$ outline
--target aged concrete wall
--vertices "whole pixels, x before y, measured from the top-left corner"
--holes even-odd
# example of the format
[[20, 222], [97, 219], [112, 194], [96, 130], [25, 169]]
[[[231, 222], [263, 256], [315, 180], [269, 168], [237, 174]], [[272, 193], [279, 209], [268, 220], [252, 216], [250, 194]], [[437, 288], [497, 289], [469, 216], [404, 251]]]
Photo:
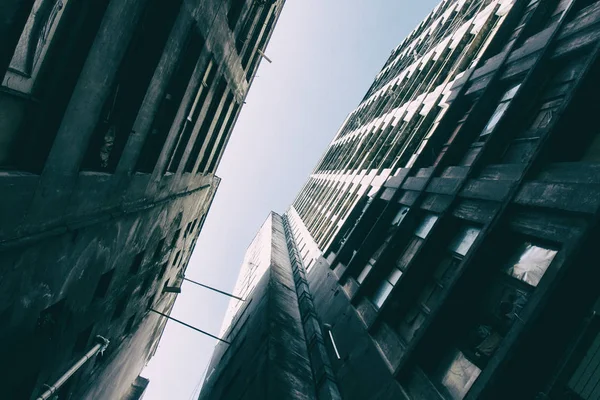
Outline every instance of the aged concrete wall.
[[320, 258], [307, 275], [317, 315], [322, 324], [329, 324], [337, 346], [341, 359], [337, 359], [330, 339], [325, 340], [334, 373], [343, 399], [348, 400], [391, 400], [407, 398], [382, 358], [352, 305], [339, 286], [335, 276], [324, 259]]
[[238, 398], [246, 400], [257, 399], [273, 400], [278, 399], [316, 400], [315, 388], [298, 303], [282, 220], [279, 215], [272, 212], [271, 241], [266, 244], [270, 247], [270, 267], [234, 318], [224, 338], [231, 341], [231, 345], [220, 343], [216, 345], [200, 397], [201, 400]]
[[[166, 321], [147, 312], [149, 306], [169, 314], [177, 294], [162, 293], [165, 286], [178, 287], [220, 180], [214, 174], [256, 71], [256, 65], [248, 66], [243, 57], [256, 57], [258, 47], [263, 49], [274, 28], [265, 29], [267, 15], [278, 16], [285, 1], [246, 2], [235, 25], [228, 22], [229, 1], [198, 1], [114, 0], [98, 1], [11, 0], [0, 5], [0, 37], [10, 39], [0, 43], [0, 76], [6, 76], [0, 87], [0, 310], [1, 370], [0, 382], [11, 399], [29, 399], [61, 375], [93, 344], [95, 334], [112, 340], [105, 354], [90, 361], [61, 389], [60, 398], [118, 399], [126, 392], [156, 348]], [[89, 152], [103, 127], [119, 110], [106, 114], [130, 73], [145, 68], [140, 84], [128, 92], [140, 106], [99, 136], [102, 144], [93, 156], [120, 148], [110, 168], [90, 166]], [[161, 6], [170, 13], [170, 18], [161, 18], [160, 42], [138, 40], [158, 30], [144, 30], [142, 22], [155, 19]], [[11, 61], [40, 54], [29, 76], [7, 66]], [[156, 142], [155, 157], [144, 171], [137, 166], [148, 145]], [[167, 172], [167, 166], [178, 142], [182, 152], [179, 169]], [[192, 109], [198, 110], [190, 124], [191, 136], [183, 140]], [[203, 82], [210, 62], [216, 78]], [[184, 64], [190, 81], [177, 82]], [[222, 78], [226, 88], [220, 94], [216, 87]], [[186, 172], [187, 158], [196, 160]], [[177, 104], [169, 103], [178, 92]], [[135, 56], [144, 53], [149, 62]]]

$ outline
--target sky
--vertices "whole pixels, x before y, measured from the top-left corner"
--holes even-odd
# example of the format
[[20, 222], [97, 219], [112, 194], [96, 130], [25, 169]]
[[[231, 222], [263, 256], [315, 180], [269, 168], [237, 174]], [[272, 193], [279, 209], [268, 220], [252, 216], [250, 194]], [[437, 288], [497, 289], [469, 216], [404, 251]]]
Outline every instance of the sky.
[[[232, 291], [247, 247], [271, 210], [282, 213], [288, 208], [347, 115], [358, 105], [391, 52], [440, 0], [287, 0], [265, 53], [273, 62], [262, 62], [239, 117], [217, 172], [222, 180], [186, 272], [186, 277], [226, 291]], [[167, 325], [157, 352], [142, 375], [151, 380], [143, 400], [180, 400], [197, 399], [203, 377], [216, 340], [170, 321]], [[217, 335], [230, 298], [185, 282], [171, 315], [203, 330]]]

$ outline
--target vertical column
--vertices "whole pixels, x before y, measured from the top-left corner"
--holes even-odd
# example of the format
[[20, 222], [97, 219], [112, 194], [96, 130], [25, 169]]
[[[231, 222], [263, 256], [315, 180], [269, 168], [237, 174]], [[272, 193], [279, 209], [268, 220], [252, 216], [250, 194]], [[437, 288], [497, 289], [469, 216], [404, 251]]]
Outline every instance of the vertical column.
[[[117, 173], [131, 174], [134, 169], [139, 156], [157, 112], [169, 84], [169, 81], [176, 69], [179, 59], [186, 56], [183, 52], [187, 34], [193, 21], [190, 15], [186, 12], [180, 12], [155, 72], [132, 129], [132, 133], [124, 150], [117, 168]], [[185, 109], [184, 104], [194, 94], [186, 92], [187, 96], [182, 103], [180, 109]], [[191, 82], [196, 83], [196, 80], [192, 78]]]
[[50, 173], [55, 171], [60, 174], [72, 174], [77, 173], [82, 158], [84, 154], [90, 137], [93, 132], [105, 101], [111, 90], [111, 83], [114, 79], [147, 0], [120, 0], [110, 2], [105, 17], [87, 59], [64, 116], [53, 148], [49, 156], [46, 168]]
[[[66, 201], [76, 181], [81, 161], [86, 151], [89, 140], [92, 135], [106, 99], [111, 90], [113, 81], [146, 4], [148, 0], [120, 0], [110, 2], [97, 35], [91, 48], [62, 120], [57, 136], [49, 155], [42, 175], [42, 179], [30, 209], [35, 213], [61, 215], [63, 210], [55, 205], [66, 206]], [[30, 219], [35, 220], [40, 215], [30, 214]]]

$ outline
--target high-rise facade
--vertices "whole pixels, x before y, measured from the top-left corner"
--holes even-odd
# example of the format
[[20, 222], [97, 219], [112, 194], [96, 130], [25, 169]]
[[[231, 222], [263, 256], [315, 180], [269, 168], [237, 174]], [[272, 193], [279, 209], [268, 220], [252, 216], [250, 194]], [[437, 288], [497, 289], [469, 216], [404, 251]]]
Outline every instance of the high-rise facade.
[[595, 251], [600, 203], [600, 137], [596, 112], [600, 105], [596, 91], [600, 81], [600, 1], [589, 0], [443, 1], [393, 52], [359, 106], [348, 117], [284, 217], [306, 273], [307, 290], [325, 347], [332, 380], [342, 399], [596, 399], [600, 394], [600, 293]]
[[36, 398], [101, 399], [140, 398], [148, 382], [137, 376], [156, 349], [166, 321], [149, 309], [169, 314], [181, 285], [182, 277], [220, 181], [215, 172], [280, 12], [284, 0], [124, 0], [7, 0], [0, 7], [0, 218], [0, 384], [3, 398], [19, 400]]
[[320, 327], [314, 313], [303, 266], [291, 235], [287, 217], [271, 212], [246, 252], [234, 293], [243, 300], [232, 299], [220, 334], [224, 341], [216, 345], [200, 396], [201, 400], [235, 399], [244, 400], [274, 400], [278, 399], [301, 400], [315, 400], [319, 398], [340, 399], [333, 379]]

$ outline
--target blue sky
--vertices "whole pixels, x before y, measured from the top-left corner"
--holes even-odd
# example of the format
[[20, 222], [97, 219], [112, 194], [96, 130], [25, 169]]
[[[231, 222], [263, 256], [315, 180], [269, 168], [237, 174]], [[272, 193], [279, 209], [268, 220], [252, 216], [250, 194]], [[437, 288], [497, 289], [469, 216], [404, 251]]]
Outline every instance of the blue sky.
[[[187, 271], [187, 277], [230, 292], [235, 283], [245, 250], [271, 210], [281, 213], [287, 209], [348, 113], [357, 106], [394, 47], [420, 22], [440, 0], [287, 0], [266, 53], [274, 63], [262, 62], [217, 172], [222, 180]], [[179, 400], [196, 399], [204, 372], [216, 341], [170, 321], [155, 356], [144, 373], [151, 381], [144, 400]], [[191, 284], [185, 281], [171, 316], [217, 335], [229, 299]]]

